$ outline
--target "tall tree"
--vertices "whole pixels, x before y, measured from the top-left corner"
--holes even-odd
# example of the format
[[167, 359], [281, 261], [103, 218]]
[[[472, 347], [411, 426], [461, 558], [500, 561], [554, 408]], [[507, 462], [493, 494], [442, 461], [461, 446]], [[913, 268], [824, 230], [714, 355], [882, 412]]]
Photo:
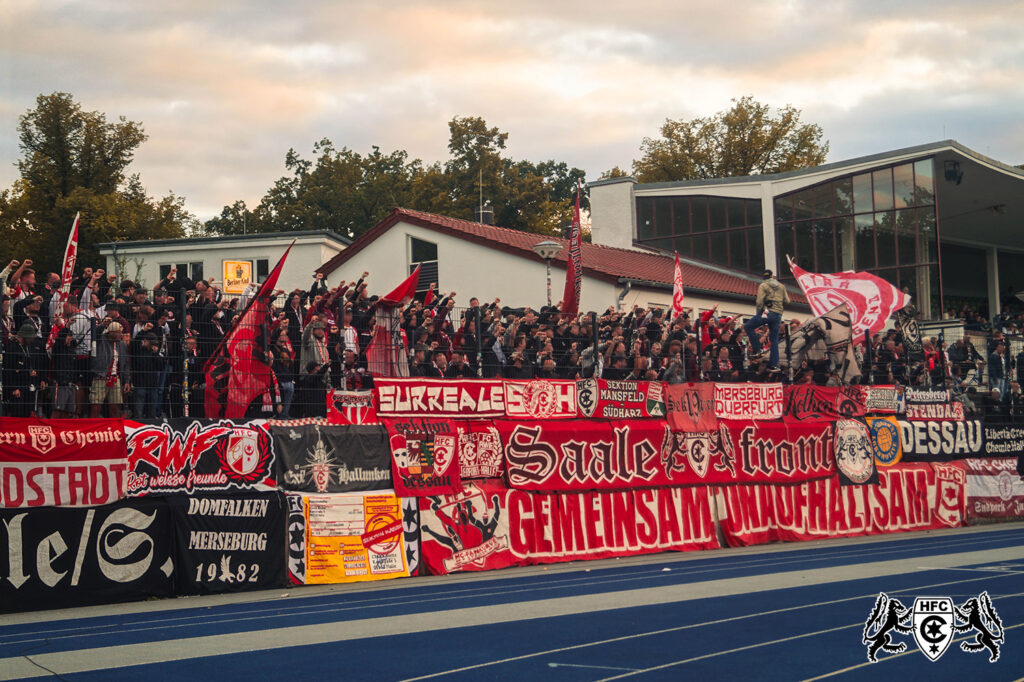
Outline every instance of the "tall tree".
[[195, 224], [194, 218], [185, 210], [183, 200], [172, 194], [157, 201], [147, 196], [137, 175], [127, 176], [136, 149], [147, 139], [140, 123], [120, 118], [110, 123], [102, 112], [85, 112], [69, 93], [58, 92], [37, 97], [36, 106], [20, 118], [18, 128], [21, 157], [18, 162], [20, 179], [0, 196], [0, 230], [17, 238], [0, 241], [0, 260], [32, 258], [37, 269], [58, 270], [68, 232], [76, 212], [82, 213], [78, 262], [85, 266], [99, 264], [97, 242], [181, 236]]
[[817, 124], [800, 124], [801, 111], [786, 105], [774, 117], [769, 107], [747, 96], [733, 102], [732, 108], [709, 117], [690, 120], [666, 120], [661, 128], [661, 138], [644, 138], [641, 147], [642, 157], [633, 163], [633, 174], [640, 182], [656, 182], [743, 176], [780, 172], [819, 165], [825, 161], [829, 148], [828, 141], [822, 141], [823, 131]]

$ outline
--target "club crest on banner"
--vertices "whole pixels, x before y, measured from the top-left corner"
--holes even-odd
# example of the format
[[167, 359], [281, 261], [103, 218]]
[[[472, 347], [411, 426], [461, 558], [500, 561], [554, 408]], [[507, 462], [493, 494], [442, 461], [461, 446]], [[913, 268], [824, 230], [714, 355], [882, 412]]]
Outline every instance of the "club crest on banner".
[[960, 526], [963, 518], [964, 492], [966, 484], [966, 471], [955, 464], [946, 465], [935, 463], [933, 467], [936, 475], [937, 495], [935, 510], [936, 517], [946, 524], [952, 527]]
[[47, 454], [56, 447], [56, 437], [51, 427], [47, 425], [28, 425], [27, 430], [31, 439], [32, 447], [41, 454]]
[[875, 475], [873, 450], [870, 437], [866, 426], [862, 421], [848, 419], [836, 421], [835, 440], [835, 453], [837, 468], [841, 474], [854, 484], [863, 484], [869, 482]]
[[869, 435], [874, 456], [878, 466], [889, 467], [899, 463], [902, 458], [902, 451], [899, 426], [891, 420], [883, 418], [875, 418], [870, 420]]
[[577, 381], [577, 395], [579, 410], [581, 415], [589, 418], [593, 416], [596, 410], [598, 401], [598, 382], [594, 379], [586, 379]]

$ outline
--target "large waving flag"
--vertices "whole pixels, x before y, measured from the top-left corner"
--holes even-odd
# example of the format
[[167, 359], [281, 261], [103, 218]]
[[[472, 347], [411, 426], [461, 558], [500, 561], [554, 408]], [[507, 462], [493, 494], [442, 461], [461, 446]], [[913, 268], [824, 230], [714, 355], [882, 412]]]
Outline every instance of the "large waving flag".
[[224, 336], [205, 366], [206, 380], [205, 398], [206, 418], [242, 419], [253, 399], [270, 389], [276, 382], [271, 366], [269, 323], [270, 301], [285, 261], [293, 245], [293, 241], [261, 286], [232, 329]]
[[408, 303], [415, 295], [420, 274], [420, 268], [418, 264], [409, 277], [400, 284], [391, 292], [378, 300], [375, 312], [376, 324], [374, 328], [374, 335], [367, 349], [367, 367], [373, 376], [396, 376], [405, 377], [409, 375], [407, 344], [401, 326], [400, 308]]
[[70, 299], [70, 288], [76, 262], [78, 249], [78, 236], [80, 213], [76, 213], [66, 246], [61, 276], [61, 283], [60, 288], [51, 298], [49, 309], [50, 320], [54, 321], [46, 343], [47, 353], [52, 352], [57, 336], [63, 325], [57, 321], [64, 315], [64, 304]]
[[582, 261], [580, 205], [580, 196], [581, 188], [578, 180], [574, 216], [572, 227], [568, 256], [565, 287], [563, 294], [562, 316], [567, 317], [575, 317], [579, 311], [582, 277]]
[[890, 316], [910, 303], [911, 297], [884, 280], [870, 273], [849, 271], [830, 274], [809, 273], [800, 268], [787, 256], [790, 268], [807, 299], [812, 310], [820, 318], [844, 302], [852, 320], [854, 343], [863, 343], [865, 331], [875, 334], [882, 330]]
[[839, 373], [839, 377], [843, 384], [847, 384], [862, 373], [853, 350], [852, 323], [847, 304], [842, 303], [823, 315], [812, 319], [790, 334], [790, 342], [788, 350], [792, 366], [797, 366], [805, 358], [812, 361], [822, 360], [827, 357], [831, 359], [833, 368]]
[[683, 313], [684, 295], [682, 273], [678, 253], [675, 253], [675, 264], [673, 286], [672, 311], [672, 319], [674, 320]]

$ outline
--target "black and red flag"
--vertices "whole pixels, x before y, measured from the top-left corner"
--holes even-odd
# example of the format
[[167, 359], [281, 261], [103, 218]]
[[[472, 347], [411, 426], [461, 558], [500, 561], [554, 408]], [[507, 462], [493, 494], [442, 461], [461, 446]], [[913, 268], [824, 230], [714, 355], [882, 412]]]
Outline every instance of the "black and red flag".
[[581, 221], [580, 214], [580, 186], [578, 182], [577, 189], [574, 217], [572, 225], [567, 263], [566, 280], [563, 296], [562, 315], [566, 317], [574, 317], [578, 314], [580, 301], [582, 277]]
[[232, 329], [225, 335], [205, 366], [206, 381], [205, 398], [206, 418], [240, 419], [244, 417], [251, 402], [274, 386], [275, 379], [271, 366], [269, 323], [270, 301], [293, 241], [269, 274]]

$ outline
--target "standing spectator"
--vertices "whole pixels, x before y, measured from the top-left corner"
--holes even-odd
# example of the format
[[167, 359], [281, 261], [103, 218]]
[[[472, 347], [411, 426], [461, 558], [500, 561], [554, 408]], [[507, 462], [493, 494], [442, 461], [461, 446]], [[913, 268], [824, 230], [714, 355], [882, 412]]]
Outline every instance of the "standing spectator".
[[101, 338], [96, 342], [96, 351], [91, 363], [92, 382], [90, 391], [91, 417], [96, 418], [101, 416], [103, 405], [108, 405], [109, 417], [120, 418], [124, 392], [129, 392], [130, 361], [126, 345], [122, 340], [123, 327], [119, 322], [110, 322]]
[[1010, 374], [1009, 359], [1006, 353], [1006, 344], [1000, 340], [995, 346], [993, 351], [988, 360], [989, 387], [994, 391], [998, 390], [1001, 396], [1007, 394], [1007, 388], [1006, 383]]
[[164, 362], [159, 353], [155, 336], [147, 331], [140, 333], [130, 344], [130, 363], [134, 403], [133, 418], [138, 419], [155, 419], [159, 398], [159, 383]]
[[7, 403], [6, 415], [17, 417], [28, 417], [34, 414], [38, 408], [39, 394], [47, 386], [43, 379], [46, 363], [46, 359], [41, 340], [36, 335], [36, 328], [30, 323], [26, 322], [19, 329], [13, 340], [9, 343], [4, 359], [3, 375], [5, 396]]
[[755, 303], [756, 315], [747, 321], [744, 326], [750, 341], [750, 353], [751, 359], [759, 359], [763, 353], [760, 340], [757, 336], [756, 329], [767, 324], [769, 332], [769, 372], [779, 372], [779, 330], [785, 303], [789, 303], [788, 293], [783, 285], [775, 279], [773, 272], [767, 268], [762, 274], [763, 281], [758, 288]]

